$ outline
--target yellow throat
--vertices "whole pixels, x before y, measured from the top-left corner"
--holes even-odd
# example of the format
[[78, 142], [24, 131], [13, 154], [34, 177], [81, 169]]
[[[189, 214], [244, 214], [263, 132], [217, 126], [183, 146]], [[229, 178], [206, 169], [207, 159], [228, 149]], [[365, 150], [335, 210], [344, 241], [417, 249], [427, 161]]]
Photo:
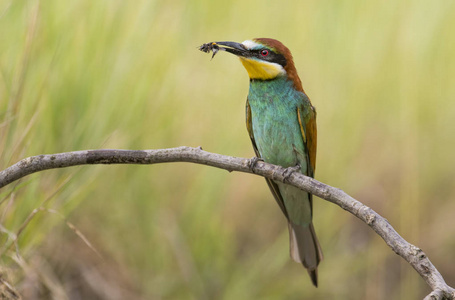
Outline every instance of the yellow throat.
[[274, 63], [241, 57], [240, 56], [240, 60], [247, 71], [249, 75], [250, 79], [254, 79], [267, 80], [275, 78], [280, 75], [284, 75], [285, 71], [281, 65]]

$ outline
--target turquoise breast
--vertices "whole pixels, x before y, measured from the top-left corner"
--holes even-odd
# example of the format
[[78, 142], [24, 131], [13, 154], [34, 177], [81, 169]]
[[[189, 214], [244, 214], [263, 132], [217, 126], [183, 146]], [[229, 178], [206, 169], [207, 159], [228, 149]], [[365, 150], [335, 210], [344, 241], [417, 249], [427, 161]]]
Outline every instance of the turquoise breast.
[[264, 161], [286, 167], [294, 166], [298, 163], [302, 167], [301, 172], [305, 174], [307, 168], [306, 164], [304, 145], [297, 114], [297, 107], [309, 102], [305, 94], [297, 91], [293, 87], [292, 82], [283, 77], [268, 81], [251, 81], [248, 98], [249, 104], [251, 109], [252, 127], [256, 144], [259, 152]]

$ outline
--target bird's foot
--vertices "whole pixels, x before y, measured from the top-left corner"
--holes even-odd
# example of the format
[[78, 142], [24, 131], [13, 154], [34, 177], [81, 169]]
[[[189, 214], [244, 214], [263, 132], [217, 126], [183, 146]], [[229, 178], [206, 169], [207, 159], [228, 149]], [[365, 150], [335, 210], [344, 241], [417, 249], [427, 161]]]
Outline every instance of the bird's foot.
[[261, 162], [265, 161], [261, 158], [259, 157], [254, 156], [256, 157], [252, 157], [249, 161], [249, 168], [254, 174], [254, 168], [256, 165], [258, 161], [263, 161]]
[[291, 173], [297, 172], [301, 170], [301, 166], [298, 164], [294, 165], [296, 166], [286, 168], [282, 174], [283, 178], [283, 183], [287, 183], [286, 182], [290, 177], [293, 174]]

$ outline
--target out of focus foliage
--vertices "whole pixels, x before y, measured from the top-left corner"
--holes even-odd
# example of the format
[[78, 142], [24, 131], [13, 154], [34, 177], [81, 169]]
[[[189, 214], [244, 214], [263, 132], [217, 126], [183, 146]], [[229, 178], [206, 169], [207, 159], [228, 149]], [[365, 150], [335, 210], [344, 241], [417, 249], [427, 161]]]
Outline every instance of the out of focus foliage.
[[[240, 41], [256, 37], [276, 37], [291, 49], [305, 89], [318, 111], [318, 151], [316, 179], [342, 189], [385, 216], [407, 240], [422, 247], [450, 285], [455, 286], [455, 189], [454, 185], [455, 109], [455, 2], [451, 1], [242, 1], [215, 1], [23, 0], [0, 0], [0, 165], [2, 169], [27, 156], [85, 149], [112, 148], [135, 149], [165, 148], [182, 145], [201, 146], [206, 150], [236, 156], [254, 156], [244, 124], [244, 105], [248, 89], [248, 76], [235, 57], [221, 52], [214, 60], [196, 49], [201, 43], [218, 40]], [[419, 299], [430, 291], [416, 272], [399, 258], [367, 226], [334, 205], [315, 199], [314, 223], [326, 257], [319, 268], [320, 288], [313, 288], [304, 269], [289, 258], [286, 224], [263, 179], [201, 166], [182, 163], [150, 166], [87, 166], [41, 172], [0, 190], [1, 272], [27, 299], [228, 299]], [[101, 259], [83, 240], [82, 235], [101, 253]], [[67, 226], [65, 219], [76, 227]]]

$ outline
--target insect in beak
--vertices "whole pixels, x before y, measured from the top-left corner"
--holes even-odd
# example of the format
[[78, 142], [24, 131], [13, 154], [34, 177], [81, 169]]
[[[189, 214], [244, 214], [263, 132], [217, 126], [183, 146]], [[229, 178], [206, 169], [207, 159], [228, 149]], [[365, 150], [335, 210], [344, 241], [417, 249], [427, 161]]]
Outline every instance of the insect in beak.
[[[201, 51], [206, 52], [204, 53], [209, 53], [211, 50], [213, 54], [211, 58], [212, 60], [216, 54], [217, 54], [220, 49], [220, 47], [214, 42], [210, 42], [212, 43], [206, 43], [200, 46], [199, 49]], [[221, 49], [225, 50], [222, 48], [221, 48]]]
[[239, 57], [250, 57], [251, 55], [250, 51], [242, 44], [241, 43], [231, 42], [223, 41], [225, 42], [214, 42], [206, 43], [200, 46], [199, 49], [200, 50], [206, 53], [213, 52], [212, 58], [220, 51], [225, 51], [235, 55]]

